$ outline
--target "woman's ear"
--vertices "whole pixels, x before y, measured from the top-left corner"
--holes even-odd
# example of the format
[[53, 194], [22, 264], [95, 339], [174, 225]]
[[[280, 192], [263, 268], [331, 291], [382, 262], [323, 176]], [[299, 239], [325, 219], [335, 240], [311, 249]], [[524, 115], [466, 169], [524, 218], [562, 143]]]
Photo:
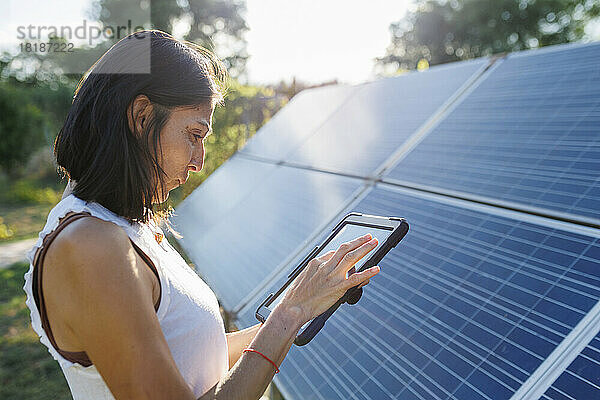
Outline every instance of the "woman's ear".
[[127, 112], [128, 123], [131, 132], [137, 136], [141, 134], [147, 125], [152, 112], [152, 105], [150, 99], [145, 95], [142, 94], [135, 97], [128, 107]]

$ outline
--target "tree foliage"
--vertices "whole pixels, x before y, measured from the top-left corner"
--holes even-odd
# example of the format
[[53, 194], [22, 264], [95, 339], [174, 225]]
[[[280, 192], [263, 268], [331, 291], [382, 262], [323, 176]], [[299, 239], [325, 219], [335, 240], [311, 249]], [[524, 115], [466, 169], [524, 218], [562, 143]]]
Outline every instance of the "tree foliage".
[[[0, 133], [3, 139], [0, 149], [1, 169], [6, 171], [10, 169], [20, 175], [29, 175], [32, 169], [24, 168], [36, 158], [30, 156], [41, 147], [50, 147], [69, 109], [75, 85], [79, 79], [79, 75], [52, 74], [54, 65], [42, 56], [33, 58], [28, 53], [12, 57], [0, 56], [0, 114], [11, 116], [0, 121]], [[234, 77], [242, 71], [246, 60], [244, 33], [247, 27], [242, 15], [245, 7], [243, 1], [209, 0], [146, 0], [127, 2], [112, 0], [97, 0], [90, 11], [92, 20], [97, 18], [106, 26], [122, 25], [132, 15], [139, 16], [143, 3], [150, 4], [150, 14], [153, 27], [173, 33], [173, 27], [181, 20], [187, 21], [189, 28], [185, 38], [216, 51], [222, 57], [218, 47], [224, 40], [232, 54], [224, 60], [230, 72]], [[187, 184], [172, 193], [169, 200], [173, 206], [202, 182], [214, 170], [237, 150], [267, 121], [282, 107], [301, 85], [282, 92], [278, 89], [240, 85], [234, 78], [225, 99], [225, 105], [216, 109], [213, 121], [213, 133], [206, 141], [206, 162], [202, 172], [191, 176]], [[108, 42], [92, 48], [77, 48], [81, 52], [87, 52], [88, 57], [81, 70], [87, 69], [109, 46]], [[26, 63], [33, 63], [35, 73], [26, 73], [33, 68]]]
[[28, 163], [30, 156], [43, 146], [50, 146], [62, 124], [71, 104], [74, 89], [76, 85], [76, 81], [63, 76], [54, 76], [50, 78], [37, 73], [25, 74], [18, 79], [18, 70], [7, 68], [15, 59], [24, 60], [18, 56], [11, 58], [4, 53], [0, 58], [0, 126], [0, 170], [8, 173], [13, 176], [24, 172], [30, 174], [35, 171], [24, 171], [20, 170]]
[[[245, 9], [245, 0], [239, 0], [150, 0], [149, 5], [150, 21], [153, 28], [162, 30], [169, 33], [173, 33], [175, 25], [179, 23], [189, 27], [183, 38], [216, 52], [226, 65], [231, 75], [235, 77], [244, 72], [247, 59], [246, 42], [243, 34], [249, 29], [243, 16]], [[106, 25], [114, 26], [123, 23], [123, 16], [132, 15], [139, 15], [141, 2], [135, 1], [107, 0], [96, 0], [94, 4], [98, 18]]]
[[592, 0], [420, 0], [416, 10], [407, 14], [405, 18], [390, 25], [392, 39], [385, 56], [377, 60], [378, 66], [399, 69], [415, 69], [419, 60], [425, 59], [432, 65], [490, 55], [495, 53], [508, 52], [580, 40], [585, 34], [584, 29], [587, 22], [600, 14], [600, 2]]
[[35, 151], [46, 143], [45, 132], [47, 128], [43, 112], [31, 101], [28, 91], [22, 88], [11, 86], [5, 83], [0, 83], [0, 112], [2, 116], [0, 120], [0, 167], [10, 174], [14, 174], [17, 169]]

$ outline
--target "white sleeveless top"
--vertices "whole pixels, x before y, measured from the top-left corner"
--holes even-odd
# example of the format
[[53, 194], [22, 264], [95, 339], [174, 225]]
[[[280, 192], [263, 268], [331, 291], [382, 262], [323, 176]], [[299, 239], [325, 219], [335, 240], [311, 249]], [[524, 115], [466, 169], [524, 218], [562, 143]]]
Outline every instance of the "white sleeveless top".
[[[227, 372], [229, 368], [228, 353], [225, 330], [215, 295], [205, 283], [187, 264], [176, 250], [164, 239], [160, 244], [155, 240], [154, 232], [163, 233], [161, 229], [152, 223], [147, 224], [131, 223], [97, 203], [84, 201], [71, 194], [58, 203], [51, 211], [35, 246], [26, 254], [31, 264], [36, 251], [42, 244], [43, 238], [57, 227], [60, 219], [68, 213], [86, 211], [98, 218], [112, 222], [123, 228], [128, 235], [153, 261], [160, 277], [161, 295], [157, 316], [172, 355], [180, 372], [196, 397], [200, 397], [220, 380]], [[87, 367], [71, 362], [60, 355], [52, 345], [41, 324], [41, 318], [33, 296], [32, 283], [33, 263], [29, 269], [25, 276], [25, 284], [23, 288], [27, 295], [26, 303], [29, 308], [33, 328], [54, 359], [58, 361], [70, 388], [74, 400], [102, 400], [115, 399], [94, 365]]]

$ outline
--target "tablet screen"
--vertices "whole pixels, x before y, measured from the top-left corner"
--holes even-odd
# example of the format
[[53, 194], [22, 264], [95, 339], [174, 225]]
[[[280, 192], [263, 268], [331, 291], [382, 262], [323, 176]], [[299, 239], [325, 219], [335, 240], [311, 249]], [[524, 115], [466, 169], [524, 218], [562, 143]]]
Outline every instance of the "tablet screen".
[[[384, 244], [393, 231], [389, 229], [346, 223], [339, 231], [314, 258], [318, 257], [332, 250], [337, 250], [341, 244], [355, 239], [369, 233], [374, 237], [378, 239], [378, 246], [375, 248], [355, 264], [355, 269], [358, 271], [371, 256], [376, 253], [380, 246]], [[267, 308], [272, 311], [279, 303], [285, 295], [291, 283]]]

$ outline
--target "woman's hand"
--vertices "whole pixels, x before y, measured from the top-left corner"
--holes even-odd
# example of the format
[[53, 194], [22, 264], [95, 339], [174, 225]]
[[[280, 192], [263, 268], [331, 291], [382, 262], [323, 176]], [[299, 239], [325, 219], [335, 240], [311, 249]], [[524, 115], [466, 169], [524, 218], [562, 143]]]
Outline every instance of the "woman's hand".
[[379, 272], [379, 267], [375, 266], [364, 271], [347, 276], [348, 272], [356, 263], [377, 246], [378, 241], [369, 234], [343, 244], [336, 251], [332, 251], [312, 260], [308, 264], [293, 283], [278, 307], [285, 307], [295, 311], [303, 324], [324, 312], [344, 295], [347, 290], [355, 286], [363, 286], [368, 283], [368, 280]]

